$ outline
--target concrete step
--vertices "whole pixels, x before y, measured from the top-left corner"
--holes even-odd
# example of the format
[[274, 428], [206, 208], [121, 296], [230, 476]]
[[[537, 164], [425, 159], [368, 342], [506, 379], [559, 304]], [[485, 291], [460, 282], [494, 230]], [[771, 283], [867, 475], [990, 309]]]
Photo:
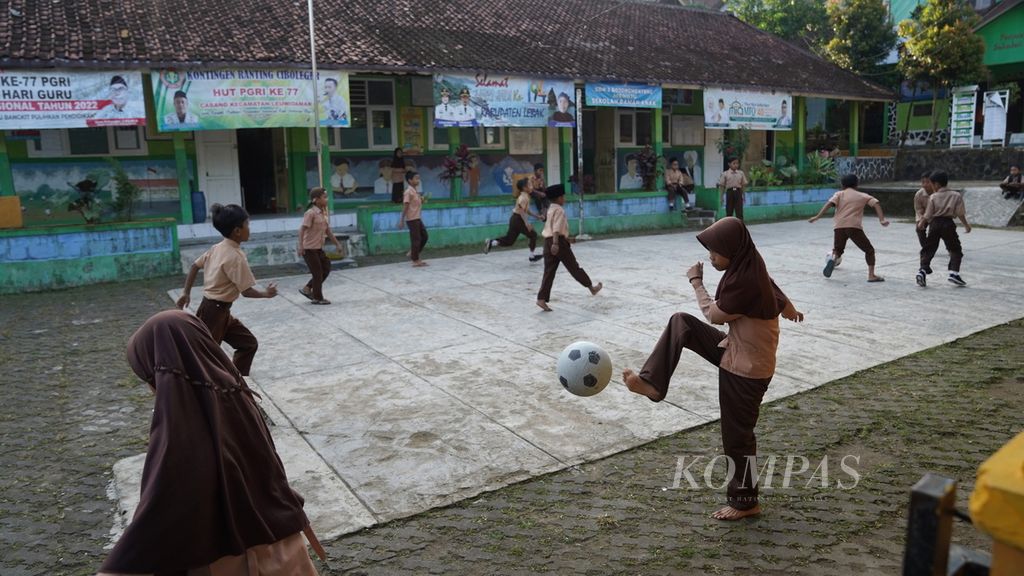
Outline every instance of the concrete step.
[[[265, 233], [252, 235], [242, 246], [251, 267], [256, 267], [295, 264], [305, 270], [305, 263], [297, 254], [297, 239], [294, 233]], [[355, 265], [355, 257], [366, 255], [366, 242], [365, 235], [353, 232], [334, 230], [335, 234], [342, 245], [342, 249], [339, 253], [329, 241], [324, 248], [334, 268]], [[180, 244], [180, 255], [182, 271], [187, 272], [194, 261], [220, 239], [214, 238], [183, 240]]]
[[1022, 200], [1016, 199], [1004, 199], [1001, 189], [996, 186], [987, 186], [983, 187], [964, 187], [962, 193], [967, 213], [967, 218], [969, 223], [996, 227], [1007, 227], [1021, 212]]
[[706, 228], [715, 222], [715, 213], [713, 210], [699, 209], [695, 209], [682, 214], [682, 216], [687, 228], [702, 229]]

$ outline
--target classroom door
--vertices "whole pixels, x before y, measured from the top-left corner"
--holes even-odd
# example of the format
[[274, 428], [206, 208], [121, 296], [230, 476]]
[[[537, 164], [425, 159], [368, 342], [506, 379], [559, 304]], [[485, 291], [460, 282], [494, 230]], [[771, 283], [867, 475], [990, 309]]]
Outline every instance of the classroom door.
[[225, 204], [241, 204], [242, 200], [238, 159], [236, 133], [233, 129], [222, 131], [196, 131], [196, 142], [200, 190], [205, 193], [207, 210], [215, 203]]

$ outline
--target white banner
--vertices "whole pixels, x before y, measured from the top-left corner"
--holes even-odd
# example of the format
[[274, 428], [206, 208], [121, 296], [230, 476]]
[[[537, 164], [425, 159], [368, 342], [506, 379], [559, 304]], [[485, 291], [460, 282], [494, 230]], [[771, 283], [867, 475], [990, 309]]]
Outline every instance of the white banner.
[[705, 128], [730, 129], [746, 128], [753, 130], [791, 130], [793, 126], [792, 109], [792, 95], [785, 93], [772, 93], [708, 89], [704, 93]]
[[142, 125], [146, 124], [141, 72], [123, 71], [87, 72], [54, 70], [0, 69], [0, 129], [42, 129]]
[[1009, 98], [1009, 90], [984, 92], [984, 115], [983, 134], [982, 139], [985, 141], [993, 141], [997, 140], [1003, 142], [1005, 138], [1007, 126], [1007, 106]]

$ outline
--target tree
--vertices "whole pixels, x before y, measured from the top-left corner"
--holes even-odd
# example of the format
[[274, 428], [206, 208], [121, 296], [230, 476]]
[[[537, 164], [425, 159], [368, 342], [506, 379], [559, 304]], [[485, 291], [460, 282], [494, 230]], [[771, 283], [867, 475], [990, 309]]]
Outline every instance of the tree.
[[885, 3], [881, 0], [835, 0], [827, 4], [827, 12], [834, 35], [826, 47], [826, 55], [833, 62], [839, 66], [860, 75], [876, 73], [879, 62], [886, 58], [896, 45], [897, 37], [890, 21]]
[[959, 0], [928, 0], [926, 4], [916, 9], [913, 18], [899, 22], [898, 34], [906, 40], [902, 46], [899, 68], [906, 78], [915, 82], [925, 81], [931, 86], [933, 93], [931, 125], [928, 142], [933, 143], [937, 120], [937, 97], [940, 88], [949, 89], [956, 86], [976, 83], [986, 78], [988, 73], [983, 63], [984, 40], [973, 32], [980, 19], [968, 3]]
[[800, 43], [809, 50], [820, 55], [831, 37], [825, 3], [820, 0], [726, 0], [725, 6], [741, 20], [757, 28], [787, 40]]

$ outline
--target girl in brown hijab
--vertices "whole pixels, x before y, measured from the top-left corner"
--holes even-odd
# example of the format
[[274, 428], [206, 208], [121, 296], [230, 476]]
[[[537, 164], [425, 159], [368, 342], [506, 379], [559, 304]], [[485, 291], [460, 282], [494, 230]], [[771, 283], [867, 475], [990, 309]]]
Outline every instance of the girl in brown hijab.
[[697, 240], [709, 250], [712, 267], [724, 272], [713, 301], [703, 285], [701, 261], [692, 266], [687, 273], [703, 315], [713, 324], [730, 324], [728, 334], [687, 313], [676, 313], [671, 318], [654, 350], [639, 373], [626, 369], [622, 375], [629, 389], [656, 402], [661, 401], [667, 393], [670, 379], [679, 361], [683, 349], [688, 348], [719, 368], [719, 391], [722, 439], [725, 453], [735, 465], [727, 490], [727, 505], [711, 515], [719, 520], [735, 520], [760, 513], [756, 480], [756, 441], [754, 430], [759, 414], [759, 405], [774, 373], [779, 333], [778, 315], [799, 323], [804, 317], [775, 284], [742, 221], [733, 217], [725, 217], [697, 235]]
[[257, 575], [304, 576], [317, 574], [299, 532], [305, 531], [319, 554], [322, 550], [311, 531], [303, 507], [303, 499], [289, 487], [284, 469], [268, 429], [254, 401], [255, 394], [198, 318], [176, 310], [158, 313], [137, 330], [128, 343], [128, 360], [134, 372], [151, 386], [156, 395], [146, 459], [142, 475], [141, 498], [134, 517], [101, 568], [100, 574], [154, 574], [158, 576]]

